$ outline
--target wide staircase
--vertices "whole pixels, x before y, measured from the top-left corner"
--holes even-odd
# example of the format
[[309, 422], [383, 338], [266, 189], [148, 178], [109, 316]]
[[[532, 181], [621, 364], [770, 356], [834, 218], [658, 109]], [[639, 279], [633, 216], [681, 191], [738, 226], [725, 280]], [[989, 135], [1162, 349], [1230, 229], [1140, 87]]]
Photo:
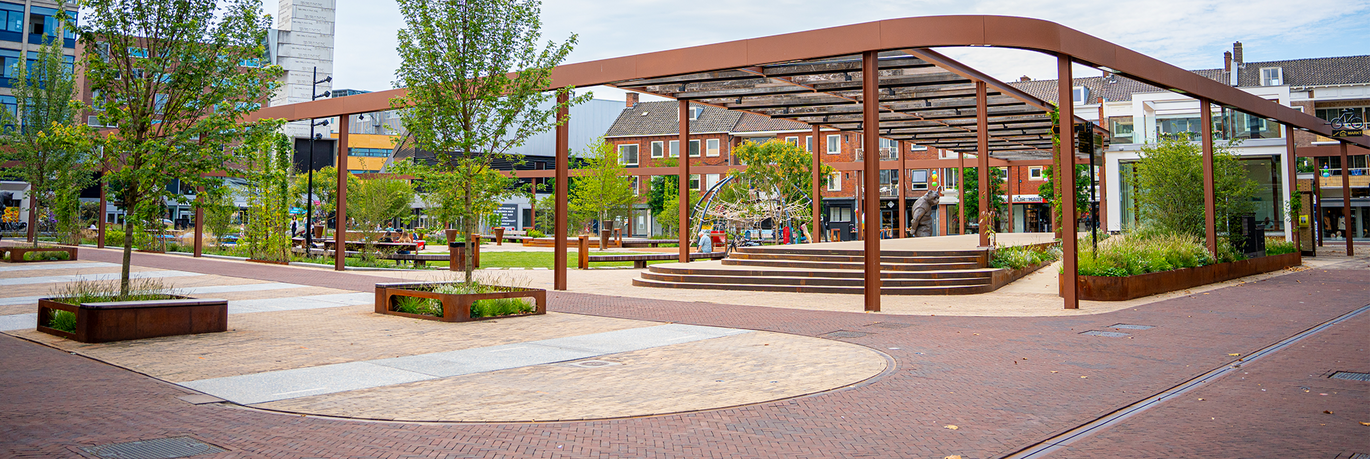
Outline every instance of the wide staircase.
[[[801, 246], [739, 248], [723, 261], [653, 265], [632, 283], [638, 286], [669, 288], [859, 294], [864, 292], [864, 256], [862, 250], [808, 249]], [[984, 293], [994, 290], [993, 274], [996, 270], [988, 266], [987, 252], [983, 250], [882, 251], [881, 262], [882, 295], [939, 295]]]

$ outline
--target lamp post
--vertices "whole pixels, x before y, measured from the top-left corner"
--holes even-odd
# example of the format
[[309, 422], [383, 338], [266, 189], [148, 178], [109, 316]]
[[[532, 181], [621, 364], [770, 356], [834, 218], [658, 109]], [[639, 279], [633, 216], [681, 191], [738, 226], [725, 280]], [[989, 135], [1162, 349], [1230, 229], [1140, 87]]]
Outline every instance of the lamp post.
[[[312, 215], [314, 159], [315, 141], [322, 136], [315, 133], [315, 126], [328, 126], [328, 119], [318, 123], [311, 119], [310, 136], [309, 160], [307, 166], [307, 205], [305, 247], [306, 257], [312, 255], [312, 232], [313, 226]], [[317, 80], [317, 67], [314, 66], [311, 91], [312, 100], [329, 97], [332, 91], [326, 91], [321, 94], [316, 93], [317, 85], [324, 83], [331, 82], [332, 78], [328, 76], [321, 80]], [[335, 250], [344, 250], [343, 246], [335, 246]], [[346, 165], [340, 164], [336, 166], [342, 169]]]

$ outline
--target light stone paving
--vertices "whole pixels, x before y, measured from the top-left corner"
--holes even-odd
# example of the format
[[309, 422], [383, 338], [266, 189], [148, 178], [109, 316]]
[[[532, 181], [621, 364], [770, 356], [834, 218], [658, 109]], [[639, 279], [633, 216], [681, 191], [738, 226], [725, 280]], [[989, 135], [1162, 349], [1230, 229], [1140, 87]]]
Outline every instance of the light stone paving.
[[750, 331], [710, 327], [670, 324], [498, 346], [486, 347], [387, 359], [340, 364], [185, 382], [180, 385], [241, 404], [251, 404], [398, 384], [408, 382], [546, 364], [746, 333]]
[[20, 271], [46, 270], [57, 269], [77, 269], [100, 268], [119, 267], [122, 265], [100, 262], [79, 262], [73, 262], [63, 263], [55, 266], [52, 264], [57, 262], [43, 262], [31, 264], [24, 264], [12, 266], [0, 266], [0, 273], [4, 273]]
[[[60, 283], [71, 282], [84, 280], [89, 281], [116, 280], [121, 278], [121, 273], [84, 273], [80, 274], [27, 277], [0, 278], [0, 286], [7, 286], [31, 284]], [[130, 278], [162, 278], [196, 276], [201, 276], [201, 273], [163, 270], [159, 271], [142, 271], [130, 273]]]
[[26, 314], [0, 315], [0, 331], [9, 331], [25, 329], [32, 329], [36, 327], [37, 317], [37, 313], [28, 313]]
[[863, 381], [886, 370], [886, 361], [879, 353], [864, 347], [830, 340], [767, 332], [755, 332], [547, 365], [539, 365], [332, 394], [263, 403], [258, 407], [311, 414], [378, 419], [425, 421], [546, 421], [624, 417], [684, 412], [764, 402], [830, 390]]

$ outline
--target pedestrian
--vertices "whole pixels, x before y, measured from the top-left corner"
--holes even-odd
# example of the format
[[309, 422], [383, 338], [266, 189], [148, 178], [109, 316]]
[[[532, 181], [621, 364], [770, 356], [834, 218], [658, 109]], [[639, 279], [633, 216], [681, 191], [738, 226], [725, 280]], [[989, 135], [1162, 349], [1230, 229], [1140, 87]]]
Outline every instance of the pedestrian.
[[292, 216], [290, 227], [290, 231], [292, 238], [299, 234], [298, 225], [298, 219]]
[[709, 230], [705, 229], [700, 231], [699, 236], [698, 245], [701, 253], [712, 253], [712, 242]]

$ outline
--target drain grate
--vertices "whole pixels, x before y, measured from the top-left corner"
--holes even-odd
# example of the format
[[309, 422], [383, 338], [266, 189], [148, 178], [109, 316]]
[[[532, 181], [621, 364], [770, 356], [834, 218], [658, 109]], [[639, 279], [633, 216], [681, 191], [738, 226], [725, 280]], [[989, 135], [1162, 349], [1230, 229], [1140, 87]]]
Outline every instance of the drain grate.
[[1126, 333], [1106, 331], [1089, 330], [1089, 331], [1082, 332], [1079, 334], [1094, 336], [1117, 338], [1126, 337], [1130, 336], [1130, 334]]
[[87, 452], [101, 458], [136, 459], [170, 459], [225, 452], [226, 450], [197, 440], [190, 437], [173, 437], [158, 439], [111, 444], [82, 448]]
[[826, 336], [834, 338], [857, 338], [866, 336], [871, 333], [852, 331], [836, 331], [826, 334]]
[[888, 329], [900, 329], [910, 327], [915, 324], [905, 323], [879, 322], [871, 324], [867, 326]]
[[1154, 326], [1145, 325], [1127, 324], [1120, 324], [1122, 323], [1109, 326], [1108, 328], [1120, 329], [1143, 330], [1154, 328]]
[[618, 365], [621, 363], [602, 360], [585, 360], [583, 361], [579, 361], [567, 363], [568, 366], [571, 366], [583, 368], [597, 368]]
[[1330, 376], [1331, 378], [1356, 381], [1370, 382], [1370, 373], [1340, 371], [1336, 371]]

